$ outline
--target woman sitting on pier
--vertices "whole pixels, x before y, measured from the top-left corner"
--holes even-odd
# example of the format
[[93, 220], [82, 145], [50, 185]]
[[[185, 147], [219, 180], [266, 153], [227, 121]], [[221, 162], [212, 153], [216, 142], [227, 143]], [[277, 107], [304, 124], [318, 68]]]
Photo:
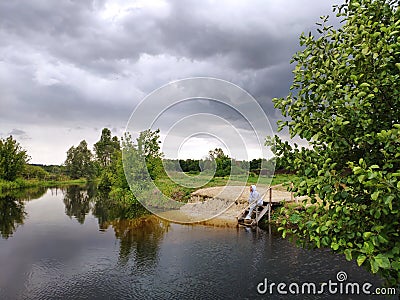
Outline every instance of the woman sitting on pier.
[[256, 190], [256, 186], [255, 185], [251, 185], [250, 188], [250, 195], [248, 200], [250, 205], [250, 207], [249, 212], [245, 218], [246, 219], [248, 220], [252, 218], [251, 217], [253, 211], [256, 206], [261, 206], [263, 205], [263, 201], [259, 194]]

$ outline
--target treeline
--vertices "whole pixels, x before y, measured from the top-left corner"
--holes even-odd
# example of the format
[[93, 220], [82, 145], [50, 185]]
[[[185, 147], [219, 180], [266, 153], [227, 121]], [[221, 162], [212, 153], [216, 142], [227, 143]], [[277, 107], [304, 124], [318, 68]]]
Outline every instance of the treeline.
[[0, 139], [0, 191], [17, 189], [45, 184], [50, 184], [55, 181], [60, 182], [65, 182], [69, 180], [64, 166], [51, 165], [47, 166], [39, 164], [28, 164], [30, 158], [27, 153], [13, 137], [9, 135], [9, 137]]
[[[31, 185], [34, 181], [50, 181], [63, 182], [74, 180], [98, 181], [99, 188], [109, 193], [112, 198], [131, 200], [133, 196], [130, 187], [126, 179], [127, 174], [123, 162], [123, 152], [136, 162], [144, 168], [134, 176], [133, 182], [143, 181], [148, 173], [149, 179], [154, 180], [168, 177], [165, 171], [182, 172], [196, 174], [203, 172], [214, 174], [214, 177], [223, 177], [231, 175], [272, 175], [275, 169], [279, 172], [279, 160], [254, 159], [250, 161], [242, 161], [231, 158], [223, 152], [221, 148], [210, 150], [207, 158], [200, 160], [190, 159], [182, 160], [164, 159], [163, 154], [160, 150], [159, 131], [146, 130], [140, 133], [136, 140], [132, 140], [130, 136], [126, 136], [122, 139], [112, 135], [110, 129], [104, 128], [101, 133], [100, 139], [95, 143], [91, 151], [86, 140], [82, 140], [77, 146], [73, 146], [68, 149], [66, 159], [62, 166], [52, 165], [28, 164], [29, 158], [27, 153], [12, 136], [5, 139], [0, 139], [0, 178], [3, 189], [12, 189], [27, 186], [27, 179]], [[145, 165], [140, 164], [141, 158], [145, 160]], [[177, 191], [171, 191], [171, 195]]]
[[[204, 170], [211, 169], [210, 165], [212, 165], [212, 160], [215, 160], [216, 164], [216, 171], [215, 176], [220, 177], [232, 175], [240, 175], [244, 174], [257, 175], [272, 175], [275, 173], [293, 173], [285, 168], [282, 162], [284, 162], [278, 158], [266, 159], [254, 159], [250, 161], [240, 160], [236, 160], [225, 155], [220, 147], [209, 152], [210, 154], [207, 158], [198, 160], [194, 159], [179, 160], [175, 159], [164, 159], [164, 164], [169, 171], [183, 172], [191, 174], [198, 174]], [[220, 154], [217, 156], [211, 155], [216, 152]]]

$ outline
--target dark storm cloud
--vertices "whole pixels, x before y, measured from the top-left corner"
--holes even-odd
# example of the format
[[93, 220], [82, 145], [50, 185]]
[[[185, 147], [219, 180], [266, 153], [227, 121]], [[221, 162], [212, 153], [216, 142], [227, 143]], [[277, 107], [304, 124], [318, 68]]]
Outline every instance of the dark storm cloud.
[[[332, 4], [327, 1], [310, 0], [200, 1], [196, 0], [177, 1], [147, 0], [130, 2], [119, 0], [111, 1], [29, 0], [23, 1], [0, 1], [0, 116], [3, 132], [10, 132], [14, 127], [24, 130], [32, 124], [36, 126], [63, 126], [67, 128], [85, 127], [100, 128], [106, 124], [119, 129], [125, 125], [132, 110], [147, 93], [173, 80], [195, 76], [206, 76], [224, 79], [240, 86], [252, 94], [273, 123], [279, 118], [270, 99], [274, 97], [283, 97], [287, 94], [292, 78], [290, 58], [299, 49], [298, 38], [301, 33], [312, 30], [319, 17], [330, 13]], [[226, 115], [225, 109], [217, 105], [213, 110], [216, 115]], [[237, 117], [236, 125], [240, 127], [245, 124]], [[193, 113], [193, 108], [187, 108], [187, 114]]]
[[[297, 47], [297, 37], [303, 31], [311, 28], [318, 15], [329, 12], [330, 3], [318, 4], [319, 1], [288, 1], [289, 6], [269, 1], [239, 2], [209, 1], [185, 1], [184, 6], [181, 1], [169, 1], [164, 13], [159, 13], [156, 9], [144, 7], [127, 9], [126, 14], [118, 23], [112, 24], [101, 19], [98, 14], [105, 4], [97, 1], [61, 1], [29, 1], [19, 2], [5, 1], [0, 4], [1, 25], [11, 38], [22, 38], [36, 48], [68, 61], [88, 67], [105, 74], [120, 71], [121, 60], [136, 61], [142, 54], [157, 55], [165, 54], [197, 60], [212, 59], [238, 70], [247, 69], [257, 70], [286, 61]], [[302, 5], [309, 8], [297, 11]], [[301, 11], [308, 15], [300, 15]], [[311, 15], [312, 19], [306, 16]]]

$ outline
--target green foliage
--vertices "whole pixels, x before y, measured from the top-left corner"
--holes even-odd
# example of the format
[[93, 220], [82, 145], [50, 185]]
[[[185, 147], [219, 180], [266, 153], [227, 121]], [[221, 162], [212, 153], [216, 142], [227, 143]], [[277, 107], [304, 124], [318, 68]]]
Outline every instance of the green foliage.
[[134, 146], [140, 157], [144, 157], [146, 162], [146, 166], [152, 180], [154, 180], [157, 176], [162, 176], [165, 174], [163, 166], [162, 161], [163, 154], [160, 152], [160, 148], [159, 144], [162, 143], [159, 141], [160, 135], [160, 129], [153, 131], [149, 129], [144, 131], [140, 132], [139, 136], [136, 140], [137, 143]]
[[193, 172], [193, 174], [194, 174], [201, 171], [200, 166], [200, 160], [187, 159], [185, 160], [179, 160], [179, 164], [183, 172]]
[[151, 189], [150, 183], [152, 179], [162, 176], [164, 173], [161, 157], [162, 158], [159, 145], [159, 130], [153, 131], [147, 130], [140, 133], [135, 143], [129, 134], [126, 134], [122, 140], [121, 150], [115, 149], [110, 161], [107, 166], [103, 170], [100, 179], [99, 188], [107, 192], [112, 199], [117, 199], [124, 202], [134, 203], [138, 202], [134, 195], [145, 193]]
[[214, 160], [215, 160], [216, 166], [215, 176], [217, 177], [221, 177], [228, 176], [231, 172], [231, 165], [232, 161], [231, 160], [228, 156], [224, 154], [223, 150], [220, 148], [215, 148], [214, 150], [210, 150], [209, 153], [209, 157]]
[[33, 179], [44, 180], [49, 178], [50, 176], [50, 174], [43, 169], [44, 168], [38, 166], [32, 165], [27, 164], [24, 169], [22, 173], [23, 178], [28, 179]]
[[291, 137], [297, 136], [308, 141], [311, 148], [300, 148], [296, 145], [292, 146], [276, 137], [267, 139], [267, 144], [275, 144], [274, 151], [279, 158], [285, 161], [285, 165], [296, 171], [300, 178], [294, 187], [299, 195], [308, 195], [312, 202], [322, 199], [319, 204], [300, 213], [305, 222], [298, 222], [298, 228], [291, 231], [316, 247], [327, 247], [345, 254], [347, 259], [356, 259], [359, 265], [367, 266], [373, 273], [381, 272], [392, 285], [400, 282], [400, 241], [399, 237], [400, 203], [400, 85], [399, 65], [400, 57], [400, 11], [395, 1], [373, 0], [348, 1], [334, 9], [343, 21], [343, 26], [337, 30], [327, 24], [327, 17], [323, 17], [318, 30], [319, 36], [315, 38], [312, 34], [300, 36], [300, 44], [305, 48], [300, 52], [296, 53], [292, 61], [296, 63], [292, 88], [296, 94], [290, 93], [286, 98], [274, 99], [275, 104], [289, 120], [279, 122], [279, 130], [288, 126]]
[[115, 153], [120, 151], [120, 144], [117, 136], [112, 137], [111, 132], [108, 128], [104, 128], [102, 131], [101, 136], [99, 141], [94, 144], [94, 148], [96, 156], [96, 159], [102, 168], [104, 168], [108, 166], [112, 163]]
[[91, 181], [95, 177], [96, 171], [95, 166], [93, 160], [93, 155], [89, 149], [86, 141], [83, 139], [77, 147], [72, 146], [67, 152], [67, 157], [65, 162], [66, 172], [72, 179], [85, 178]]
[[28, 156], [25, 150], [23, 150], [17, 141], [12, 138], [12, 136], [7, 137], [9, 138], [4, 139], [0, 139], [0, 178], [9, 181], [13, 181], [19, 176], [20, 176], [26, 164], [29, 157]]

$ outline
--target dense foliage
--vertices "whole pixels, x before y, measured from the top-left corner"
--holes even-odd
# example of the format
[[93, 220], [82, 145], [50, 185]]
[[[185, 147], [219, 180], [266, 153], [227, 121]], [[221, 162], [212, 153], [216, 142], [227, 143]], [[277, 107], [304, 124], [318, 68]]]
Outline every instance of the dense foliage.
[[94, 148], [96, 156], [97, 161], [102, 168], [105, 168], [111, 164], [115, 154], [117, 152], [120, 150], [120, 144], [119, 140], [117, 136], [112, 137], [110, 129], [104, 127], [101, 134], [100, 140], [94, 144]]
[[77, 147], [72, 146], [67, 152], [67, 157], [65, 163], [66, 172], [70, 177], [74, 179], [81, 178], [85, 178], [90, 180], [94, 178], [96, 174], [96, 170], [93, 161], [93, 155], [89, 149], [86, 141], [83, 139]]
[[231, 170], [231, 160], [228, 155], [225, 154], [221, 148], [215, 148], [214, 150], [210, 150], [209, 153], [209, 157], [213, 160], [215, 161], [216, 165], [215, 176], [218, 177], [228, 176], [230, 174]]
[[13, 181], [19, 176], [20, 176], [27, 162], [28, 158], [26, 151], [22, 149], [18, 142], [14, 140], [12, 136], [7, 137], [9, 138], [4, 139], [0, 139], [0, 178], [9, 181]]
[[294, 71], [293, 91], [286, 98], [274, 99], [275, 107], [279, 108], [288, 121], [281, 121], [280, 128], [288, 127], [291, 137], [297, 136], [308, 141], [311, 147], [292, 146], [276, 137], [269, 139], [268, 145], [274, 140], [276, 145], [275, 154], [286, 161], [286, 167], [296, 170], [301, 179], [294, 185], [298, 195], [308, 195], [312, 202], [320, 204], [309, 208], [295, 217], [297, 228], [288, 231], [300, 236], [317, 247], [324, 246], [346, 254], [346, 259], [356, 259], [358, 264], [368, 267], [373, 273], [380, 272], [393, 284], [400, 283], [400, 96], [400, 11], [397, 1], [379, 0], [364, 0], [354, 1], [346, 0], [344, 4], [333, 9], [344, 24], [339, 30], [327, 25], [328, 17], [323, 17], [318, 29], [318, 38], [310, 34], [300, 36], [300, 44], [305, 48], [294, 55], [293, 61], [296, 65]]

